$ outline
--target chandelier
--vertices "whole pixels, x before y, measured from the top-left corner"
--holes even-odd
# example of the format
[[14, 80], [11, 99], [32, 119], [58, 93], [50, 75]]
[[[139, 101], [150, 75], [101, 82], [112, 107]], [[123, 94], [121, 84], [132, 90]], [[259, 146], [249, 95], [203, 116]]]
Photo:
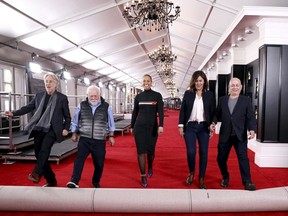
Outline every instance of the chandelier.
[[158, 75], [160, 76], [162, 80], [172, 79], [174, 77], [175, 73], [173, 70], [173, 66], [169, 64], [165, 64], [164, 66], [163, 64], [161, 68], [157, 70]]
[[[124, 18], [131, 22], [131, 27], [139, 27], [140, 30], [142, 30], [142, 27], [147, 28], [147, 31], [151, 31], [153, 27], [159, 31], [163, 29], [168, 28], [168, 25], [174, 21], [179, 17], [180, 13], [180, 7], [178, 6], [174, 7], [173, 2], [166, 0], [132, 0], [131, 5], [127, 3], [122, 14]], [[174, 15], [170, 14], [172, 11], [173, 8], [175, 11]]]
[[177, 59], [177, 55], [176, 57], [169, 48], [170, 47], [165, 46], [164, 43], [164, 38], [162, 41], [162, 46], [157, 49], [153, 52], [149, 54], [148, 55], [148, 56], [154, 65], [161, 64], [171, 64]]

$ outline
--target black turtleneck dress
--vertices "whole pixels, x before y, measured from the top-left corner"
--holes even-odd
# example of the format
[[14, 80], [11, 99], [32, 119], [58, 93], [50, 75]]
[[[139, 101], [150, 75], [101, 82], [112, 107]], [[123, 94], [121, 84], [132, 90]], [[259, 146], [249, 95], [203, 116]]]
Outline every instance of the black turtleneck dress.
[[[131, 128], [133, 128], [133, 131], [138, 154], [148, 153], [150, 154], [154, 154], [157, 140], [158, 136], [158, 125], [163, 127], [164, 117], [163, 104], [163, 100], [161, 94], [150, 89], [138, 94], [135, 98], [134, 103], [134, 107], [132, 115], [131, 124]], [[159, 123], [157, 118], [157, 117], [159, 118]]]

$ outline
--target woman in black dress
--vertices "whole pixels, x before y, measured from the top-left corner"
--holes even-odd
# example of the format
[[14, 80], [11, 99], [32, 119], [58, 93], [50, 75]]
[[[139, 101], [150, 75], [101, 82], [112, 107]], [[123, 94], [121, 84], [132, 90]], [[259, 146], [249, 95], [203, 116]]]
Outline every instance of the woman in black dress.
[[[152, 83], [152, 77], [146, 73], [143, 78], [143, 85], [144, 91], [136, 96], [134, 102], [134, 109], [132, 114], [131, 125], [131, 131], [134, 135], [135, 140], [137, 149], [138, 158], [138, 162], [140, 170], [141, 176], [141, 184], [144, 188], [148, 186], [147, 182], [146, 173], [146, 156], [148, 163], [148, 173], [147, 177], [151, 178], [153, 174], [153, 163], [155, 155], [155, 148], [158, 136], [159, 133], [160, 135], [163, 131], [163, 123], [164, 119], [163, 102], [162, 95], [159, 93], [151, 89]], [[157, 115], [158, 114], [159, 122], [158, 124]]]

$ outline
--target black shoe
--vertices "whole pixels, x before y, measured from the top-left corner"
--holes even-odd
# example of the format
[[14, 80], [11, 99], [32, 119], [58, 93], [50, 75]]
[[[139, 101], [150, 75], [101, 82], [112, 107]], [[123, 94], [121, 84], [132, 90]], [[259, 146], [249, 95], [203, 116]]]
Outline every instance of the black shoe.
[[100, 188], [100, 184], [98, 183], [93, 183], [94, 188]]
[[229, 178], [225, 178], [227, 179], [222, 179], [221, 183], [221, 187], [227, 188], [229, 184]]
[[255, 184], [251, 183], [246, 183], [245, 186], [244, 190], [245, 188], [245, 190], [254, 191], [256, 190], [256, 188]]
[[39, 174], [35, 173], [32, 173], [28, 175], [28, 179], [35, 183], [39, 183], [40, 179], [40, 178]]
[[192, 184], [194, 177], [194, 173], [190, 173], [187, 178], [186, 181], [186, 185], [188, 186]]
[[80, 186], [75, 183], [71, 181], [72, 182], [69, 182], [65, 185], [69, 188], [80, 188], [78, 187]]
[[45, 187], [53, 187], [57, 186], [57, 181], [56, 180], [52, 182], [48, 182], [44, 185], [42, 186]]
[[202, 189], [206, 189], [206, 186], [204, 182], [204, 178], [199, 178], [199, 188]]

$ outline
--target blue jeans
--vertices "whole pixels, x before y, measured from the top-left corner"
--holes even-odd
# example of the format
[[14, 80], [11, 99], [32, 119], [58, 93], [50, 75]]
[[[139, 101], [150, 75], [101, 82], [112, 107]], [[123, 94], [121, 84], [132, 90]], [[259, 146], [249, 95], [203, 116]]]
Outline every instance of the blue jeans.
[[188, 165], [190, 173], [195, 171], [196, 146], [196, 139], [198, 140], [199, 150], [199, 160], [200, 158], [199, 167], [199, 178], [204, 178], [206, 171], [208, 156], [209, 135], [209, 131], [208, 126], [205, 122], [200, 124], [196, 123], [189, 122], [186, 128], [184, 136], [185, 141], [186, 145], [187, 157]]

